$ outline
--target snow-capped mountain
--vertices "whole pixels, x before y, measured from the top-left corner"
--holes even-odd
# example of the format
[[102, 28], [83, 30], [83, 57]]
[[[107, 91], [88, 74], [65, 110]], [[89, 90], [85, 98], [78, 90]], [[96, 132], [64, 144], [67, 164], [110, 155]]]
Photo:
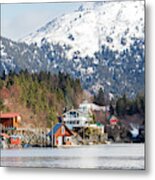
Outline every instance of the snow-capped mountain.
[[112, 50], [116, 50], [121, 51], [128, 48], [132, 42], [132, 38], [144, 38], [144, 1], [125, 1], [120, 2], [116, 1], [117, 2], [99, 2], [93, 3], [91, 2], [82, 4], [77, 11], [67, 14], [66, 14], [51, 21], [33, 33], [32, 33], [21, 40], [29, 44], [36, 42], [40, 46], [42, 45], [42, 41], [45, 40], [50, 43], [55, 44], [59, 43], [62, 46], [66, 45], [70, 47], [70, 49], [66, 55], [68, 59], [72, 59], [74, 52], [79, 51], [81, 57], [90, 56], [90, 57], [94, 56], [94, 52], [99, 51], [102, 44], [106, 45]]
[[105, 93], [113, 95], [121, 95], [125, 93], [132, 97], [144, 90], [144, 47], [144, 1], [117, 1], [114, 2], [83, 3], [77, 11], [60, 16], [49, 22], [47, 24], [36, 31], [25, 37], [18, 42], [14, 42], [5, 38], [1, 38], [1, 50], [0, 73], [1, 74], [3, 70], [7, 73], [10, 69], [18, 72], [21, 69], [27, 69], [32, 73], [34, 72], [45, 71], [53, 73], [63, 72], [67, 72], [75, 78], [78, 78], [82, 81], [83, 88], [95, 93], [100, 87], [104, 89]]

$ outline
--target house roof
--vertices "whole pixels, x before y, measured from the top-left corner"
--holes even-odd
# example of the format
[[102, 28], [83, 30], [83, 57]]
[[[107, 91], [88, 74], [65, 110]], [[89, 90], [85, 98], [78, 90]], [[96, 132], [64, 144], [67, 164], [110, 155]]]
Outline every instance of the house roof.
[[111, 124], [116, 123], [119, 121], [117, 117], [113, 115], [112, 115], [110, 119], [110, 122]]
[[48, 134], [48, 135], [52, 135], [53, 134], [54, 135], [61, 126], [62, 124], [61, 123], [57, 123], [53, 128]]
[[0, 118], [13, 118], [21, 115], [18, 113], [0, 113]]
[[1, 133], [0, 136], [7, 138], [11, 137], [9, 135], [5, 133]]
[[53, 134], [54, 136], [58, 130], [62, 125], [73, 135], [72, 131], [70, 131], [70, 130], [66, 125], [61, 123], [57, 123], [53, 128], [47, 135], [50, 136]]

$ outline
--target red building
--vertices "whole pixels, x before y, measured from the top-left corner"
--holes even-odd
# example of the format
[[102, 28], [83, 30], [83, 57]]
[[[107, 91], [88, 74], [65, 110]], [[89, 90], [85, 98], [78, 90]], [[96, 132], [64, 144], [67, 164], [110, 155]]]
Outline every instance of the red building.
[[11, 144], [14, 145], [20, 145], [21, 143], [21, 138], [18, 136], [12, 135], [10, 138]]
[[112, 117], [111, 115], [110, 121], [110, 125], [115, 125], [119, 122], [117, 117], [113, 115]]
[[3, 127], [8, 128], [18, 128], [20, 125], [21, 121], [21, 117], [19, 113], [0, 113], [0, 123]]
[[49, 137], [50, 135], [51, 142], [53, 146], [66, 145], [71, 145], [71, 138], [73, 135], [72, 131], [64, 124], [62, 123], [57, 123], [53, 128], [48, 134]]

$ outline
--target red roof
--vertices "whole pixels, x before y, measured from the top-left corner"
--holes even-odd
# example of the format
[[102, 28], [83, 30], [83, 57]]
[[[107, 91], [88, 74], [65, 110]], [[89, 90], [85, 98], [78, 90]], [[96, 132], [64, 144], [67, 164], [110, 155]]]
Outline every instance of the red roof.
[[0, 113], [0, 118], [13, 118], [21, 115], [18, 113]]
[[1, 133], [0, 135], [6, 138], [7, 138], [11, 137], [9, 135], [5, 133]]
[[110, 119], [110, 123], [113, 124], [117, 123], [119, 121], [117, 117], [113, 115]]
[[111, 119], [110, 122], [113, 123], [117, 123], [118, 121], [118, 119]]

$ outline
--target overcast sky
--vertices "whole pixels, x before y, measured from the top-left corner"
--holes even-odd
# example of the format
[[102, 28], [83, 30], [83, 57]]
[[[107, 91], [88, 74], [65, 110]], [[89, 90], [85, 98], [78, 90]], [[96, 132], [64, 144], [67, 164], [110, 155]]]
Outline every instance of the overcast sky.
[[50, 21], [55, 17], [59, 16], [62, 14], [78, 9], [78, 8], [81, 3], [40, 3], [24, 4], [20, 3], [18, 4], [2, 4], [1, 9], [1, 35], [5, 37], [9, 38], [13, 40], [17, 40], [27, 35], [40, 27], [44, 25], [49, 21]]

